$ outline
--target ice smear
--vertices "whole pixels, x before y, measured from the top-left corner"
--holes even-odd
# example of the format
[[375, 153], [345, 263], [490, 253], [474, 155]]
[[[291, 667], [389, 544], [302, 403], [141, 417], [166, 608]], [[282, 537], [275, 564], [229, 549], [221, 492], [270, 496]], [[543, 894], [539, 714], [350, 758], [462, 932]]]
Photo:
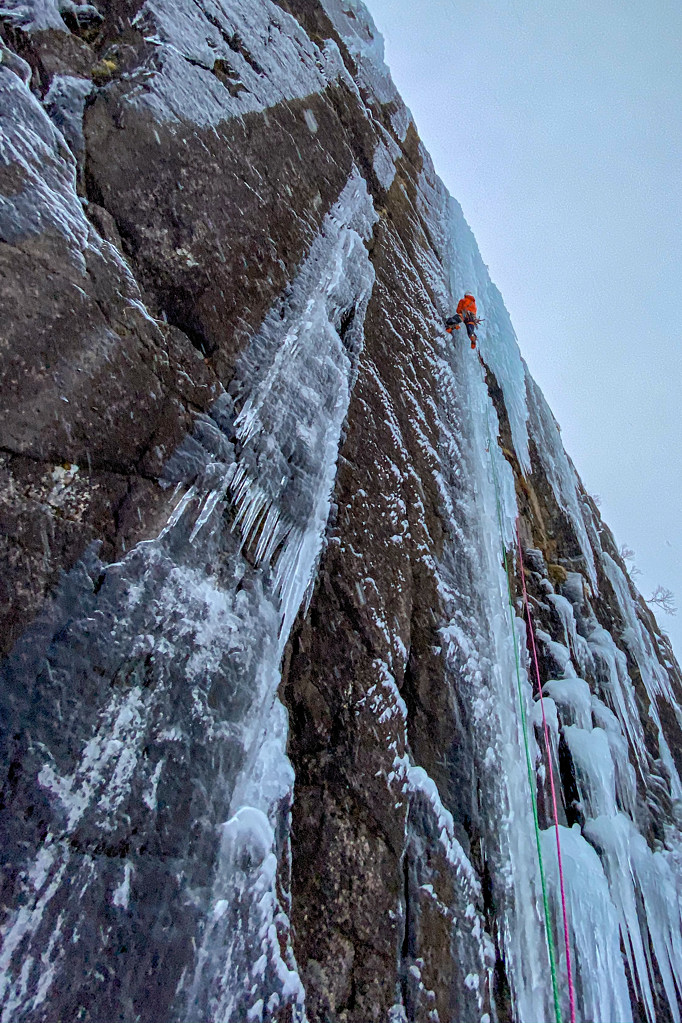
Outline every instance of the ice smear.
[[[178, 987], [178, 999], [189, 999], [193, 1013], [221, 1022], [255, 1013], [260, 1000], [264, 1017], [288, 1006], [301, 1015], [303, 995], [290, 945], [286, 892], [287, 834], [292, 775], [285, 753], [285, 715], [275, 697], [283, 646], [315, 569], [327, 519], [341, 432], [363, 342], [363, 320], [374, 279], [364, 242], [370, 235], [375, 216], [363, 180], [355, 173], [323, 225], [309, 257], [280, 308], [273, 310], [239, 367], [241, 413], [236, 424], [227, 395], [196, 421], [195, 431], [168, 465], [167, 482], [180, 484], [182, 496], [162, 532], [107, 569], [86, 622], [72, 625], [83, 630], [87, 666], [103, 660], [112, 675], [126, 667], [133, 680], [141, 662], [154, 676], [154, 684], [113, 689], [96, 712], [96, 719], [71, 772], [59, 770], [48, 754], [39, 773], [40, 787], [50, 795], [65, 840], [56, 844], [49, 887], [28, 897], [26, 910], [10, 921], [4, 935], [7, 956], [5, 1004], [9, 1013], [52, 985], [59, 965], [30, 955], [28, 949], [46, 947], [43, 907], [60, 886], [70, 861], [68, 833], [81, 825], [114, 831], [126, 817], [126, 804], [137, 793], [151, 812], [157, 812], [157, 791], [165, 782], [168, 743], [190, 748], [194, 733], [223, 767], [209, 802], [218, 806], [233, 793], [232, 809], [219, 844], [216, 876], [195, 968]], [[224, 527], [228, 481], [232, 480], [242, 530], [255, 541], [255, 567], [247, 562]], [[216, 684], [235, 704], [227, 719], [218, 710], [222, 697], [208, 699]], [[39, 107], [35, 121], [50, 140], [57, 134]], [[34, 103], [17, 77], [8, 72], [14, 89]], [[206, 572], [206, 565], [221, 563], [222, 582]], [[85, 865], [77, 874], [83, 892], [91, 884]], [[238, 464], [227, 432], [234, 430], [240, 447]], [[257, 971], [251, 952], [258, 945], [265, 959]], [[269, 542], [280, 521], [278, 557]], [[45, 875], [44, 857], [38, 857], [32, 876]], [[127, 895], [120, 884], [115, 889], [118, 908]], [[251, 868], [242, 861], [249, 849], [254, 853]], [[169, 721], [165, 708], [169, 698], [174, 711]], [[75, 902], [68, 914], [81, 911]]]
[[396, 169], [395, 161], [400, 155], [400, 150], [392, 139], [390, 139], [384, 129], [382, 129], [383, 139], [378, 140], [373, 159], [373, 168], [379, 182], [385, 190], [389, 189], [395, 177]]
[[[172, 4], [157, 0], [147, 0], [133, 22], [149, 42], [157, 46], [156, 63], [133, 74], [133, 87], [125, 101], [150, 109], [162, 121], [188, 120], [203, 126], [216, 125], [229, 118], [265, 109], [283, 101], [296, 99], [324, 91], [334, 81], [342, 77], [355, 92], [355, 87], [345, 69], [336, 44], [329, 40], [322, 50], [313, 43], [294, 17], [270, 0], [249, 0], [243, 3], [224, 0], [175, 0]], [[230, 78], [231, 89], [212, 73], [217, 60], [221, 62], [221, 75]]]
[[321, 0], [322, 5], [357, 66], [359, 83], [381, 104], [391, 104], [396, 108], [392, 114], [393, 126], [400, 138], [404, 140], [411, 118], [392, 80], [389, 70], [384, 61], [384, 41], [375, 24], [370, 13], [362, 0]]
[[[409, 802], [406, 824], [406, 856], [411, 859], [420, 890], [427, 891], [448, 923], [451, 941], [457, 949], [460, 966], [488, 976], [494, 964], [491, 942], [485, 932], [483, 918], [477, 907], [481, 899], [481, 885], [475, 870], [456, 835], [453, 817], [444, 805], [435, 782], [422, 767], [413, 763], [408, 748], [406, 727], [408, 710], [386, 661], [375, 659], [374, 664], [378, 678], [360, 702], [358, 709], [367, 705], [380, 726], [388, 752], [393, 754], [392, 769], [386, 777], [387, 784], [399, 799], [396, 809]], [[483, 1004], [483, 984], [464, 995], [469, 1011], [481, 1012]], [[444, 879], [440, 868], [434, 870], [431, 865], [436, 849], [444, 856], [450, 871]], [[413, 963], [407, 972], [412, 978], [418, 969]], [[411, 823], [413, 812], [418, 824]]]
[[574, 467], [563, 447], [557, 423], [540, 389], [526, 370], [526, 384], [530, 414], [530, 426], [540, 458], [558, 505], [567, 516], [584, 561], [585, 572], [595, 592], [597, 584], [594, 556], [588, 535], [580, 493], [580, 484]]
[[[518, 1018], [540, 1020], [551, 1015], [550, 994], [546, 981], [548, 965], [540, 906], [540, 883], [533, 833], [532, 807], [526, 770], [517, 685], [515, 639], [524, 650], [525, 625], [515, 617], [510, 621], [506, 574], [503, 567], [502, 546], [513, 550], [517, 512], [512, 472], [497, 442], [498, 422], [477, 361], [461, 346], [446, 344], [438, 370], [442, 444], [444, 465], [440, 485], [446, 507], [450, 508], [452, 546], [446, 546], [438, 567], [440, 592], [450, 619], [440, 632], [449, 677], [467, 711], [479, 783], [479, 798], [485, 807], [483, 843], [499, 922], [497, 937]], [[532, 692], [523, 657], [520, 666], [522, 700], [529, 725], [531, 756], [534, 763], [538, 753], [531, 726]], [[453, 229], [448, 201], [442, 205], [443, 221], [428, 225], [447, 251]], [[525, 438], [525, 417], [522, 404], [518, 404], [517, 436], [522, 451]], [[448, 276], [441, 301], [452, 301]], [[452, 237], [452, 249], [456, 252], [460, 236]]]
[[64, 810], [67, 833], [72, 833], [86, 812], [96, 805], [101, 812], [101, 826], [107, 831], [107, 819], [127, 793], [128, 784], [135, 770], [138, 753], [136, 740], [142, 723], [143, 705], [143, 693], [139, 687], [133, 687], [127, 695], [112, 700], [97, 732], [84, 747], [78, 769], [71, 775], [63, 775], [57, 772], [49, 762], [44, 764], [38, 775], [38, 782], [58, 799]]
[[130, 892], [130, 885], [132, 873], [132, 864], [126, 863], [124, 867], [124, 876], [119, 886], [114, 891], [112, 895], [112, 903], [116, 906], [127, 910], [129, 906]]
[[[44, 872], [40, 878], [35, 870], [31, 873], [35, 891], [35, 899], [21, 907], [12, 917], [9, 925], [3, 929], [0, 957], [0, 1003], [2, 1007], [1, 1023], [10, 1023], [17, 1018], [17, 1013], [25, 1007], [35, 1008], [43, 1001], [55, 975], [55, 965], [44, 946], [40, 949], [40, 956], [21, 956], [21, 969], [15, 974], [10, 967], [16, 954], [20, 954], [25, 941], [37, 934], [50, 903], [65, 879], [70, 862], [68, 854], [59, 862], [57, 851], [51, 847], [51, 835], [39, 853], [40, 867]], [[32, 996], [29, 990], [29, 982], [33, 973], [37, 973], [37, 982]], [[58, 936], [61, 929], [61, 917], [55, 929]], [[54, 951], [54, 943], [50, 942], [50, 952]]]
[[[57, 254], [64, 273], [79, 292], [81, 280], [87, 279], [90, 258], [104, 259], [118, 279], [117, 294], [151, 324], [155, 323], [142, 302], [138, 286], [124, 258], [116, 247], [101, 238], [86, 218], [76, 188], [77, 160], [82, 154], [82, 107], [91, 88], [91, 82], [69, 76], [55, 76], [46, 98], [53, 120], [19, 76], [0, 62], [0, 160], [20, 182], [20, 187], [0, 202], [0, 238], [11, 245], [26, 246], [39, 236], [41, 245]], [[101, 326], [92, 336], [91, 350], [96, 351], [95, 339], [103, 354], [89, 358], [108, 358], [109, 350], [121, 342], [113, 330]]]
[[[477, 906], [481, 900], [481, 885], [475, 870], [455, 834], [452, 815], [443, 805], [437, 786], [423, 768], [409, 763], [406, 756], [401, 764], [396, 761], [397, 775], [403, 778], [403, 788], [410, 796], [410, 802], [421, 822], [426, 806], [427, 836], [434, 833], [437, 838], [432, 848], [422, 849], [421, 827], [416, 835], [411, 835], [408, 826], [408, 850], [415, 844], [415, 869], [424, 882], [421, 886], [438, 905], [440, 913], [448, 920], [451, 931], [450, 941], [457, 950], [456, 958], [461, 971], [469, 970], [468, 976], [477, 978], [476, 984], [464, 982], [465, 992], [460, 992], [461, 1004], [468, 1015], [475, 1012], [479, 1017], [484, 1007], [484, 987], [490, 987], [491, 973], [494, 963], [494, 948], [484, 929], [484, 920]], [[437, 848], [441, 851], [450, 867], [449, 884], [442, 884], [441, 870], [431, 870], [432, 855]], [[419, 984], [421, 980], [419, 968], [413, 964], [410, 968], [411, 977]], [[480, 983], [480, 976], [488, 977], [488, 986]]]
[[63, 75], [54, 75], [44, 101], [45, 107], [53, 122], [61, 131], [77, 161], [81, 161], [85, 151], [83, 132], [83, 115], [87, 99], [93, 88], [92, 82], [78, 77]]
[[[421, 189], [441, 210], [445, 225], [436, 231], [437, 245], [446, 268], [448, 291], [443, 297], [442, 319], [452, 312], [466, 289], [475, 293], [480, 318], [485, 319], [478, 331], [480, 352], [484, 361], [494, 374], [502, 391], [510, 424], [515, 451], [523, 472], [529, 472], [531, 467], [528, 440], [528, 412], [525, 383], [525, 365], [521, 357], [515, 332], [499, 291], [491, 281], [474, 236], [465, 219], [460, 205], [448, 194], [433, 172], [430, 157], [426, 163], [420, 180]], [[428, 216], [428, 207], [424, 204], [424, 212]]]
[[432, 809], [437, 823], [437, 832], [440, 837], [440, 844], [450, 865], [455, 868], [456, 875], [463, 875], [467, 882], [472, 899], [478, 899], [481, 893], [480, 882], [461, 844], [455, 836], [452, 814], [443, 805], [436, 784], [422, 767], [410, 764], [406, 766], [404, 774], [408, 792], [424, 794]]
[[304, 1019], [305, 994], [289, 939], [289, 901], [278, 880], [281, 862], [289, 863], [290, 808], [294, 783], [293, 771], [286, 755], [287, 715], [276, 698], [254, 750], [254, 758], [242, 772], [232, 799], [233, 814], [222, 828], [218, 865], [213, 886], [210, 911], [187, 998], [188, 1012], [222, 1023], [241, 1018], [263, 1018], [264, 993], [272, 992], [267, 1001], [271, 1010], [287, 1005], [294, 1021]]

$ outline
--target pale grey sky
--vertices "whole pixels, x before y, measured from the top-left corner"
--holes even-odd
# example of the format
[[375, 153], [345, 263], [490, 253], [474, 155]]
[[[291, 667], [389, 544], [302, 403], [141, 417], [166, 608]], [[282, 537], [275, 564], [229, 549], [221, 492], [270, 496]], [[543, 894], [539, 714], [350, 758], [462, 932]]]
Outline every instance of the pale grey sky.
[[682, 658], [682, 118], [682, 2], [675, 0], [365, 0], [386, 42], [386, 59], [443, 181], [461, 205], [512, 317], [523, 354], [561, 424], [564, 443], [589, 491], [601, 497], [601, 512], [620, 543], [634, 548], [641, 575], [636, 582], [647, 597], [659, 583], [674, 591], [680, 610], [676, 618], [656, 613]]

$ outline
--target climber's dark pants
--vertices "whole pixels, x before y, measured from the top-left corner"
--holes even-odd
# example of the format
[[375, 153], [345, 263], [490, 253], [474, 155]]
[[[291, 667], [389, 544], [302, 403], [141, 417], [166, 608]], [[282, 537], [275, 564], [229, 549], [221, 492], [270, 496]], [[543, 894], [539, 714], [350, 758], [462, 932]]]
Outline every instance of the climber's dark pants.
[[452, 318], [447, 321], [448, 325], [452, 324], [458, 326], [464, 323], [466, 327], [467, 333], [470, 339], [475, 339], [475, 320], [472, 314], [465, 313], [463, 319], [459, 314], [455, 314]]

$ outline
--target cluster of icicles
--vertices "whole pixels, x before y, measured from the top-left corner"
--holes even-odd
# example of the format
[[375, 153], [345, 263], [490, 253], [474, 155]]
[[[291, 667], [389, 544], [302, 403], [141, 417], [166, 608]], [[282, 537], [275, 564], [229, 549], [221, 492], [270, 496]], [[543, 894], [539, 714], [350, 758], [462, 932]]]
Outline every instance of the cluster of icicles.
[[[547, 582], [548, 597], [564, 626], [566, 647], [538, 629], [536, 634], [563, 667], [564, 679], [541, 682], [536, 637], [527, 589], [522, 545], [517, 520], [515, 535], [536, 696], [533, 720], [544, 747], [553, 827], [540, 831], [535, 770], [531, 759], [528, 723], [523, 695], [513, 596], [507, 574], [510, 624], [514, 639], [519, 702], [536, 841], [556, 1023], [562, 1023], [562, 1008], [567, 1008], [572, 1023], [577, 1023], [576, 987], [579, 986], [581, 1019], [625, 1023], [632, 1020], [632, 1010], [620, 945], [621, 941], [635, 990], [644, 1007], [647, 1023], [655, 1023], [656, 1015], [652, 982], [657, 968], [674, 1022], [680, 1023], [678, 995], [682, 998], [682, 918], [674, 874], [663, 852], [653, 852], [635, 824], [636, 777], [628, 755], [628, 738], [633, 746], [641, 772], [645, 762], [644, 738], [625, 656], [594, 618], [588, 640], [578, 635], [572, 604]], [[659, 745], [667, 760], [667, 773], [673, 783], [677, 777], [655, 708], [655, 694], [674, 700], [670, 685], [638, 620], [620, 568], [604, 553], [605, 566], [629, 623], [630, 646], [652, 701], [652, 716], [659, 727]], [[573, 762], [585, 824], [568, 829], [559, 824], [557, 775], [560, 725]], [[570, 650], [579, 662], [606, 675], [616, 714], [591, 692], [587, 683], [575, 675]], [[493, 458], [491, 462], [500, 531], [503, 536], [500, 490]], [[600, 934], [604, 945], [595, 950], [595, 934]], [[502, 543], [505, 568], [508, 556]]]
[[[554, 826], [539, 835], [539, 858], [545, 903], [553, 906], [554, 920], [545, 919], [557, 1023], [562, 1019], [560, 980], [564, 977], [571, 1023], [576, 1021], [576, 981], [580, 990], [580, 1017], [586, 1020], [632, 1021], [632, 1010], [620, 944], [624, 949], [629, 972], [649, 1023], [656, 1019], [652, 979], [657, 969], [675, 1023], [680, 1021], [678, 996], [682, 996], [682, 924], [674, 874], [663, 852], [653, 852], [635, 824], [636, 779], [623, 730], [631, 733], [641, 769], [644, 758], [644, 744], [625, 658], [608, 633], [595, 623], [588, 641], [578, 635], [570, 602], [552, 591], [547, 595], [565, 624], [567, 646], [607, 671], [614, 684], [610, 688], [617, 715], [591, 693], [587, 682], [573, 674], [570, 660], [565, 661], [565, 678], [541, 683], [534, 627], [527, 593], [522, 548], [517, 529], [517, 545], [537, 699], [534, 723], [543, 740]], [[557, 773], [560, 729], [571, 756], [585, 822], [570, 829], [559, 825]], [[556, 648], [550, 637], [538, 630], [540, 640]], [[604, 944], [595, 950], [594, 935], [599, 932]], [[595, 969], [595, 951], [601, 960]]]

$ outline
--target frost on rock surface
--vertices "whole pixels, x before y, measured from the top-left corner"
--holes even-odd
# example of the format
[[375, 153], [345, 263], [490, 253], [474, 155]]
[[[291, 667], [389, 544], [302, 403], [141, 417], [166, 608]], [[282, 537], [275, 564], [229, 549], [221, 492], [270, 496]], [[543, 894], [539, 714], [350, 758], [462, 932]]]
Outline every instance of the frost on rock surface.
[[89, 81], [72, 76], [55, 75], [44, 100], [45, 106], [53, 121], [61, 131], [78, 163], [82, 164], [85, 151], [85, 146], [82, 129], [84, 108], [88, 97], [92, 91], [92, 85]]
[[[126, 101], [150, 108], [160, 120], [188, 120], [200, 125], [216, 125], [230, 117], [268, 108], [280, 102], [322, 91], [337, 78], [347, 76], [336, 45], [332, 40], [322, 51], [313, 44], [294, 18], [271, 0], [252, 0], [236, 3], [225, 0], [177, 0], [172, 4], [159, 0], [147, 0], [135, 20], [135, 25], [158, 50], [156, 65], [141, 72]], [[222, 78], [213, 73], [217, 67]]]
[[82, 250], [88, 246], [89, 226], [74, 188], [75, 164], [62, 135], [55, 127], [40, 104], [17, 75], [0, 63], [0, 126], [2, 130], [2, 160], [5, 167], [15, 167], [23, 186], [12, 195], [12, 202], [5, 200], [0, 205], [0, 231], [3, 238], [12, 245], [26, 236], [55, 232], [67, 239], [74, 258], [83, 266]]
[[67, 30], [60, 13], [71, 5], [69, 0], [3, 0], [0, 10], [0, 17], [4, 17], [14, 26], [30, 31], [53, 29], [64, 32]]
[[384, 61], [384, 42], [366, 6], [359, 0], [322, 0], [322, 6], [356, 62], [358, 70], [358, 84], [381, 104], [391, 104], [394, 108], [391, 113], [391, 122], [396, 133], [403, 141], [412, 119], [397, 90]]
[[[579, 1023], [679, 1023], [682, 1000], [682, 724], [680, 671], [564, 450], [556, 422], [525, 366], [509, 317], [460, 208], [441, 183], [385, 67], [382, 38], [360, 0], [149, 0], [123, 8], [61, 0], [0, 0], [4, 37], [0, 66], [1, 298], [11, 312], [0, 422], [0, 525], [9, 538], [4, 566], [24, 613], [1, 671], [3, 815], [0, 1023], [310, 1021], [315, 1023], [548, 1021], [554, 1017], [531, 791], [535, 793], [563, 1015], [570, 1005], [555, 841], [559, 836]], [[477, 353], [442, 328], [465, 288], [475, 292], [483, 321]], [[543, 727], [516, 548], [519, 529], [558, 801], [554, 821]]]

